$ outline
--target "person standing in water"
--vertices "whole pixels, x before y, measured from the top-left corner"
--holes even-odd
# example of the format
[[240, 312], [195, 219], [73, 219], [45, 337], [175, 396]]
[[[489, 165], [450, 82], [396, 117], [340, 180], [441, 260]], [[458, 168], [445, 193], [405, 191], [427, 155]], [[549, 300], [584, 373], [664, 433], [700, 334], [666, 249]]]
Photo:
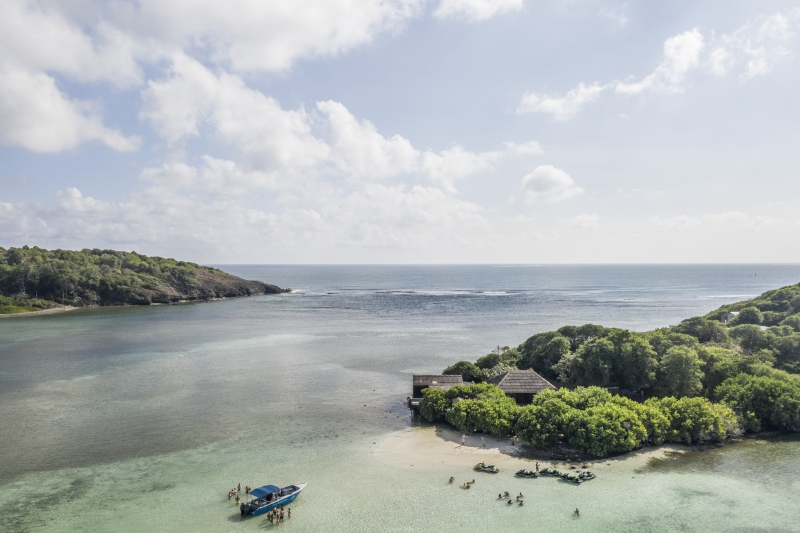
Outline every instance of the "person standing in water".
[[576, 508], [573, 514], [577, 517], [581, 516], [580, 515], [580, 512], [579, 512], [578, 508]]

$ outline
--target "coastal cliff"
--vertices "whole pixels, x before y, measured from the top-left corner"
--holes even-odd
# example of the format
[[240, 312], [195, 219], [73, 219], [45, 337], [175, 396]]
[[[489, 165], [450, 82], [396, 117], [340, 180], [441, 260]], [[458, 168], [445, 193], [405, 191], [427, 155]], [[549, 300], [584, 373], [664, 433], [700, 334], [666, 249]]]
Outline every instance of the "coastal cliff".
[[215, 268], [167, 258], [149, 257], [138, 253], [96, 249], [76, 251], [56, 250], [50, 251], [35, 247], [0, 249], [0, 314], [34, 312], [65, 305], [84, 307], [165, 304], [283, 293], [289, 290], [258, 281], [245, 280]]

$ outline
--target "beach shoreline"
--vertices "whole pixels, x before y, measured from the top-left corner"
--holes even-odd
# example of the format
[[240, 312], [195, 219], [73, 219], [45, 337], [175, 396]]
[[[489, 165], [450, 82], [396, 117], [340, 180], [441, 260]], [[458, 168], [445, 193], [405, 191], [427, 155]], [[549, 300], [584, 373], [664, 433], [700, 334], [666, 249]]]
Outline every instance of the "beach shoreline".
[[65, 307], [59, 307], [35, 311], [24, 312], [20, 313], [16, 313], [0, 314], [0, 318], [5, 318], [21, 316], [44, 315], [70, 311], [80, 309], [79, 307], [71, 306], [67, 306]]
[[380, 441], [373, 455], [376, 460], [388, 466], [408, 471], [450, 471], [454, 469], [471, 469], [480, 462], [496, 466], [503, 472], [515, 472], [520, 469], [533, 470], [538, 460], [540, 468], [553, 467], [561, 470], [570, 468], [581, 469], [583, 464], [588, 469], [604, 466], [624, 466], [628, 468], [638, 468], [652, 459], [663, 459], [690, 451], [692, 447], [680, 445], [666, 445], [644, 448], [613, 457], [594, 458], [576, 461], [551, 458], [553, 450], [538, 450], [526, 444], [520, 443], [512, 445], [510, 439], [476, 433], [467, 435], [465, 446], [461, 445], [461, 432], [454, 429], [438, 426], [410, 427], [390, 434]]

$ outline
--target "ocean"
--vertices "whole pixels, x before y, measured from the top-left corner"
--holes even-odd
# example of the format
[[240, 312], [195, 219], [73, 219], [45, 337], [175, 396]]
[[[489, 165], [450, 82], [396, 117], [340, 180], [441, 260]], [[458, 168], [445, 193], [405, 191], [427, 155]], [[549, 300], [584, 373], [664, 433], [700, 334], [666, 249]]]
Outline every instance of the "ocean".
[[[0, 319], [0, 532], [257, 531], [274, 527], [299, 531], [460, 531], [501, 529], [508, 531], [798, 531], [796, 497], [800, 485], [800, 441], [747, 442], [629, 467], [618, 467], [579, 487], [528, 483], [529, 501], [514, 513], [486, 502], [498, 492], [488, 483], [468, 493], [442, 483], [443, 471], [397, 469], [374, 459], [371, 454], [388, 435], [422, 424], [404, 406], [413, 373], [435, 373], [461, 359], [473, 360], [499, 346], [516, 346], [532, 334], [570, 324], [594, 323], [642, 331], [662, 327], [800, 280], [800, 265], [661, 265], [367, 266], [293, 266], [217, 265], [230, 273], [294, 289], [294, 293], [185, 305], [82, 310], [52, 315]], [[262, 518], [243, 520], [225, 494], [234, 485], [288, 484], [298, 482], [310, 484], [293, 505], [293, 519], [275, 527]], [[518, 487], [510, 472], [498, 474], [490, 483]], [[580, 504], [580, 521], [569, 515]]]

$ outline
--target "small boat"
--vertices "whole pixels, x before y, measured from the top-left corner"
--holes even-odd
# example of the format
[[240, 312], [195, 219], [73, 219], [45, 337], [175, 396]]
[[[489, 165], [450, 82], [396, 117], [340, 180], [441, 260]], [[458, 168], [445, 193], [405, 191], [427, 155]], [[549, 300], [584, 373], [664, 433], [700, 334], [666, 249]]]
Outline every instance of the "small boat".
[[548, 476], [559, 477], [561, 476], [561, 472], [560, 472], [556, 469], [543, 468], [539, 472], [540, 475]]
[[596, 478], [596, 475], [591, 472], [585, 471], [587, 472], [580, 472], [576, 474], [572, 473], [562, 473], [559, 477], [563, 480], [579, 484]]
[[272, 485], [267, 485], [251, 490], [249, 494], [255, 498], [248, 502], [242, 502], [240, 506], [241, 516], [249, 515], [256, 516], [288, 504], [295, 500], [302, 490], [306, 487], [306, 483], [291, 485], [282, 488]]
[[539, 477], [539, 473], [534, 471], [527, 471], [523, 469], [516, 472], [515, 476], [519, 477], [532, 478], [537, 478]]
[[486, 464], [482, 462], [475, 465], [474, 469], [480, 471], [490, 473], [498, 473], [499, 469], [492, 465], [486, 465]]

